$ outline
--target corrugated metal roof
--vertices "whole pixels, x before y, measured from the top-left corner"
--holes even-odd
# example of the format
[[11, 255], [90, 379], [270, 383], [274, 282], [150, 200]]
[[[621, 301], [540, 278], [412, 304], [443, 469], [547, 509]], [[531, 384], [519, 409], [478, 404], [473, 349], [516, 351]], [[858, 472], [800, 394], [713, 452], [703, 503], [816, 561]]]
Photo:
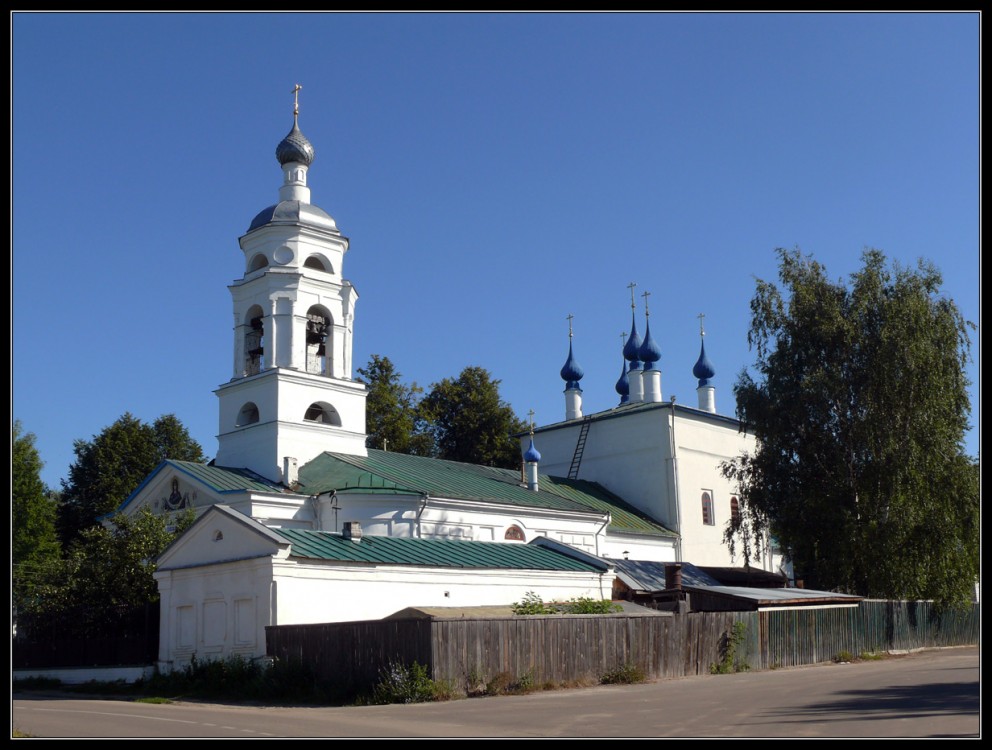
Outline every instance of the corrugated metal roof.
[[[856, 603], [864, 597], [806, 589], [726, 586], [719, 583], [714, 577], [690, 563], [681, 562], [682, 588], [748, 601], [757, 606], [780, 606], [787, 603], [802, 605], [809, 605], [829, 603]], [[673, 563], [649, 561], [612, 560], [616, 574], [630, 588], [641, 591], [666, 591], [665, 567]]]
[[[618, 574], [624, 582], [633, 589], [643, 591], [661, 591], [667, 589], [666, 578], [666, 562], [627, 560], [616, 559], [612, 561]], [[682, 569], [682, 582], [684, 586], [720, 586], [719, 581], [690, 563], [681, 563]]]
[[[326, 453], [317, 457], [300, 470], [300, 479], [308, 492], [313, 494], [336, 490], [352, 490], [393, 493], [403, 491], [443, 498], [489, 501], [504, 504], [569, 511], [586, 512], [592, 510], [558, 493], [542, 490], [535, 492], [522, 485], [519, 471], [409, 455], [370, 449], [367, 456], [360, 456]], [[347, 464], [352, 468], [330, 466], [335, 462]], [[332, 479], [332, 483], [317, 481], [318, 476]]]
[[291, 543], [291, 556], [331, 561], [473, 569], [509, 569], [601, 572], [607, 569], [607, 563], [599, 565], [569, 557], [535, 545], [491, 542], [370, 536], [363, 536], [360, 541], [345, 539], [341, 534], [297, 529], [271, 529]]
[[615, 531], [672, 537], [676, 538], [677, 534], [658, 523], [639, 510], [597, 483], [591, 481], [548, 476], [543, 476], [540, 480], [542, 487], [547, 491], [561, 494], [579, 504], [602, 513], [609, 512], [611, 516], [610, 530]]
[[307, 494], [321, 494], [332, 490], [378, 494], [426, 494], [434, 497], [484, 501], [524, 507], [604, 514], [611, 513], [611, 530], [670, 536], [676, 535], [597, 483], [581, 480], [572, 480], [544, 475], [539, 478], [539, 491], [535, 492], [522, 485], [519, 471], [388, 452], [373, 449], [365, 456], [323, 453], [300, 469], [299, 478]]
[[282, 486], [271, 482], [249, 470], [215, 466], [193, 462], [167, 459], [161, 462], [121, 504], [117, 510], [121, 511], [132, 502], [159, 473], [169, 466], [204, 484], [220, 494], [245, 491], [272, 492], [286, 492]]
[[244, 491], [279, 492], [285, 492], [284, 488], [280, 485], [269, 481], [249, 470], [216, 466], [184, 461], [167, 460], [165, 464], [170, 465], [204, 483], [219, 493]]

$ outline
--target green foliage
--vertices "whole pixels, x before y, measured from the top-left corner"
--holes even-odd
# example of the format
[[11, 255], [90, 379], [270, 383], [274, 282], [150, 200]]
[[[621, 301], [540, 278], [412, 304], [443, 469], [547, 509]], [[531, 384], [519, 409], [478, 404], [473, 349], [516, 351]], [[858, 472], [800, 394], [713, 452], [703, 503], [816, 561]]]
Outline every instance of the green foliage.
[[798, 576], [811, 588], [846, 591], [873, 598], [932, 599], [943, 607], [969, 600], [979, 569], [979, 464], [962, 453], [970, 409], [964, 368], [971, 355], [967, 327], [954, 302], [938, 295], [942, 278], [933, 266], [922, 261], [912, 270], [896, 266], [890, 270], [883, 254], [875, 249], [864, 252], [862, 269], [851, 276], [849, 285], [828, 280], [823, 266], [795, 251], [779, 250], [781, 288], [760, 279], [751, 306], [749, 343], [756, 352], [756, 377], [742, 373], [735, 387], [740, 419], [757, 441], [757, 450], [724, 465], [724, 474], [738, 484], [741, 513], [724, 534], [731, 551], [754, 560], [770, 535], [788, 555]]
[[454, 696], [453, 688], [445, 681], [435, 681], [429, 675], [426, 667], [415, 662], [409, 665], [394, 663], [381, 671], [379, 683], [373, 689], [372, 702], [377, 704], [414, 703], [451, 700]]
[[743, 621], [735, 621], [731, 631], [724, 636], [722, 647], [722, 656], [721, 661], [710, 665], [710, 674], [727, 674], [750, 670], [749, 663], [739, 658], [740, 647], [745, 643], [747, 627]]
[[564, 612], [570, 614], [604, 614], [622, 611], [622, 606], [611, 601], [603, 599], [597, 600], [587, 597], [578, 597], [564, 604]]
[[559, 602], [545, 603], [539, 595], [531, 591], [526, 594], [521, 602], [517, 602], [512, 605], [512, 610], [515, 615], [544, 615], [567, 614], [605, 614], [622, 611], [622, 606], [609, 600], [596, 600], [589, 597], [578, 597], [566, 602]]
[[[195, 512], [189, 508], [170, 517], [155, 515], [147, 507], [132, 516], [115, 515], [109, 527], [97, 526], [84, 530], [62, 558], [53, 560], [33, 571], [30, 594], [19, 601], [19, 615], [27, 617], [50, 617], [60, 613], [83, 612], [88, 620], [99, 622], [101, 617], [111, 616], [123, 608], [140, 606], [158, 600], [158, 588], [153, 576], [156, 558], [175, 537], [195, 521]], [[167, 527], [174, 524], [174, 531]]]
[[384, 449], [399, 453], [428, 456], [434, 451], [432, 437], [418, 429], [417, 405], [423, 390], [415, 383], [408, 385], [403, 383], [399, 372], [388, 358], [373, 353], [365, 367], [358, 369], [358, 380], [366, 384], [368, 392], [366, 403], [366, 447]]
[[464, 369], [457, 379], [447, 378], [432, 385], [430, 392], [419, 402], [418, 413], [426, 432], [432, 436], [436, 455], [440, 458], [479, 465], [513, 468], [520, 466], [520, 449], [518, 441], [511, 436], [526, 430], [527, 424], [515, 416], [512, 409], [499, 395], [499, 380], [494, 380], [488, 371], [480, 367], [471, 366]]
[[11, 480], [11, 550], [13, 598], [15, 606], [32, 595], [33, 584], [39, 571], [57, 561], [60, 553], [60, 547], [55, 528], [56, 509], [40, 476], [43, 464], [35, 445], [36, 436], [31, 433], [23, 433], [20, 421], [14, 421], [12, 428]]
[[542, 615], [555, 614], [559, 611], [552, 606], [544, 603], [541, 597], [533, 592], [527, 592], [522, 601], [513, 603], [512, 610], [515, 615]]
[[64, 480], [58, 516], [58, 531], [64, 546], [76, 540], [82, 531], [94, 525], [98, 519], [115, 511], [151, 472], [165, 459], [200, 462], [204, 460], [202, 449], [174, 415], [164, 415], [149, 426], [129, 413], [124, 414], [90, 441], [76, 440], [74, 444], [75, 461], [69, 468], [68, 479]]
[[59, 680], [48, 678], [27, 678], [13, 680], [14, 690], [46, 690], [53, 689], [84, 694], [130, 696], [137, 702], [152, 703], [171, 703], [176, 698], [219, 699], [237, 701], [257, 701], [273, 704], [297, 703], [318, 705], [341, 704], [347, 699], [336, 686], [318, 680], [312, 668], [298, 660], [252, 660], [237, 654], [223, 659], [194, 659], [182, 668], [166, 673], [157, 671], [148, 678], [129, 683], [122, 681], [90, 681], [82, 684], [64, 685]]
[[854, 657], [852, 653], [846, 650], [842, 650], [836, 654], [832, 660], [836, 663], [849, 663], [855, 661]]
[[635, 684], [644, 682], [647, 678], [645, 671], [637, 665], [628, 662], [605, 673], [600, 678], [601, 684]]
[[54, 690], [62, 688], [63, 683], [60, 679], [56, 678], [37, 676], [30, 676], [32, 677], [16, 678], [12, 679], [12, 686], [14, 690]]
[[886, 654], [873, 651], [862, 651], [859, 655], [859, 660], [864, 661], [869, 661], [882, 660], [887, 658], [889, 656]]

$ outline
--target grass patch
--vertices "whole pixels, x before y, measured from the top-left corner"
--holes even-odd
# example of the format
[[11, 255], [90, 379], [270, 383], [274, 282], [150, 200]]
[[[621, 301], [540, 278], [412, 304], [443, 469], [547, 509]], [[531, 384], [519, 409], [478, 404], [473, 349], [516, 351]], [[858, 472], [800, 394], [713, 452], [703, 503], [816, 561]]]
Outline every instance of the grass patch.
[[410, 665], [395, 663], [381, 671], [380, 680], [373, 690], [371, 696], [362, 702], [374, 704], [415, 703], [453, 700], [457, 695], [449, 682], [442, 680], [434, 680], [429, 676], [427, 667], [415, 662]]
[[171, 704], [175, 702], [170, 699], [162, 697], [136, 697], [133, 702], [139, 703], [156, 704]]
[[647, 678], [645, 671], [636, 665], [629, 662], [603, 674], [600, 678], [600, 684], [635, 684], [645, 682]]

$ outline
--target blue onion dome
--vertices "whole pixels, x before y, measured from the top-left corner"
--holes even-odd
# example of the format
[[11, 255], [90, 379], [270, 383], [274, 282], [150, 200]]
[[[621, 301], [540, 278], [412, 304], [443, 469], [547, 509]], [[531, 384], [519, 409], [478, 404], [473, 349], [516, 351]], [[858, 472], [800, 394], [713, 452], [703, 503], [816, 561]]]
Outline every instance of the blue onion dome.
[[701, 342], [701, 349], [699, 358], [694, 366], [692, 371], [694, 376], [699, 379], [698, 386], [703, 387], [710, 385], [710, 381], [715, 376], [715, 371], [705, 352], [704, 342]]
[[566, 389], [579, 389], [579, 382], [585, 373], [576, 361], [574, 357], [571, 343], [570, 341], [568, 357], [560, 372], [561, 378], [566, 381]]
[[661, 352], [660, 348], [651, 336], [649, 321], [646, 324], [646, 332], [642, 344], [639, 349], [639, 359], [645, 363], [645, 369], [652, 369], [652, 365], [661, 358]]
[[538, 463], [541, 459], [541, 455], [534, 445], [533, 437], [531, 437], [529, 447], [524, 454], [524, 460], [528, 463]]
[[280, 164], [284, 166], [288, 163], [293, 162], [301, 163], [309, 167], [316, 155], [312, 145], [299, 129], [295, 117], [292, 131], [277, 145], [275, 153]]
[[631, 333], [623, 349], [623, 355], [625, 359], [631, 363], [631, 369], [639, 369], [640, 364], [639, 359], [642, 342], [636, 328], [636, 320], [632, 320], [632, 324]]
[[624, 360], [622, 364], [621, 375], [615, 385], [615, 390], [621, 398], [620, 404], [629, 402], [629, 379], [627, 373], [626, 360]]

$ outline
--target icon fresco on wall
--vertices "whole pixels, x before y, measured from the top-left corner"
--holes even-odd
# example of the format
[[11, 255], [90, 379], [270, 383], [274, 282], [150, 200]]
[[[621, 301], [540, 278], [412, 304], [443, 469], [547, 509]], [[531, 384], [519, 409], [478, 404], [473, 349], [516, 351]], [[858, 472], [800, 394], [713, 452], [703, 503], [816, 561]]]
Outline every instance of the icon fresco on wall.
[[184, 492], [183, 494], [180, 490], [179, 483], [177, 478], [172, 478], [171, 493], [169, 497], [161, 502], [167, 510], [179, 510], [192, 507], [196, 498], [196, 493]]

